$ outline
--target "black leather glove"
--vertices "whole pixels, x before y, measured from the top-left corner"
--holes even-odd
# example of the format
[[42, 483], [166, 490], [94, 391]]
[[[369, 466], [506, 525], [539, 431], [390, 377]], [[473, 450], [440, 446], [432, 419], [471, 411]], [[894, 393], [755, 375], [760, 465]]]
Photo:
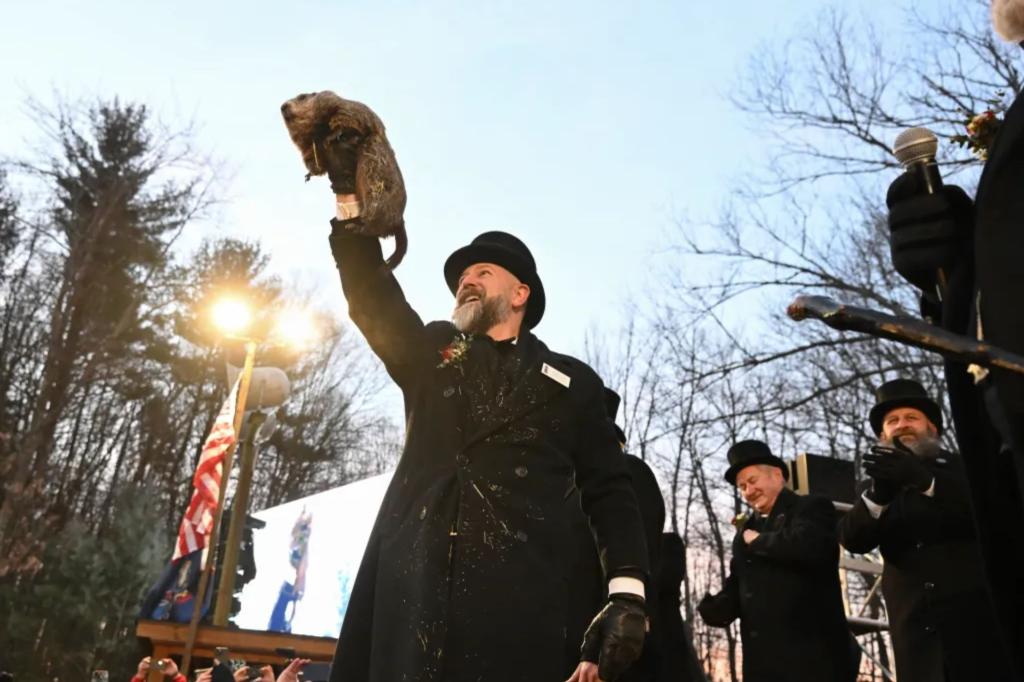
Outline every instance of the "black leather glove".
[[919, 173], [907, 170], [890, 185], [886, 199], [889, 210], [890, 243], [893, 266], [906, 280], [926, 292], [934, 292], [938, 270], [950, 271], [965, 252], [964, 244], [970, 237], [973, 227], [973, 202], [961, 188], [952, 185], [944, 186], [935, 194], [927, 194]]
[[[867, 497], [877, 504], [882, 505], [888, 505], [894, 500], [899, 490], [899, 486], [883, 479], [876, 479], [872, 478], [871, 487], [866, 493]], [[867, 474], [867, 466], [865, 466], [865, 471]], [[865, 457], [865, 465], [867, 458]]]
[[645, 599], [636, 595], [625, 593], [616, 593], [609, 596], [608, 603], [595, 617], [586, 631], [581, 649], [581, 660], [598, 663], [598, 677], [606, 682], [614, 682], [640, 656], [643, 646], [646, 628]]
[[335, 194], [356, 194], [356, 171], [362, 137], [359, 133], [352, 129], [343, 128], [321, 140], [314, 141], [317, 162], [326, 172], [331, 183], [331, 187]]
[[864, 468], [866, 473], [877, 483], [898, 489], [907, 486], [922, 492], [928, 489], [934, 477], [922, 460], [902, 444], [897, 437], [894, 447], [875, 446], [864, 457]]

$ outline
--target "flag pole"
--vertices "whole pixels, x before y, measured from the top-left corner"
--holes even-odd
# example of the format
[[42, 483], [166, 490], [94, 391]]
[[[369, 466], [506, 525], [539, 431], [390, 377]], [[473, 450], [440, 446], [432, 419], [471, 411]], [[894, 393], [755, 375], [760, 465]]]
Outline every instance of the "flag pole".
[[215, 513], [207, 547], [207, 560], [202, 572], [195, 599], [184, 651], [181, 672], [184, 676], [188, 676], [206, 592], [215, 561], [221, 517], [223, 512], [227, 486], [233, 462], [233, 455], [240, 437], [240, 430], [245, 411], [250, 382], [254, 364], [256, 345], [255, 340], [247, 339], [245, 360], [240, 379], [233, 425], [235, 438], [224, 456], [217, 508]]

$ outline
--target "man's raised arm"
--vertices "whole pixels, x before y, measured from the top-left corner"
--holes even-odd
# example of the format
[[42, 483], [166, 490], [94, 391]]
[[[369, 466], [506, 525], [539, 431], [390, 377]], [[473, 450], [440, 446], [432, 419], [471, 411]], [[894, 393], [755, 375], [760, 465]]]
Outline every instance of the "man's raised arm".
[[423, 322], [406, 300], [400, 286], [391, 271], [384, 263], [380, 241], [376, 238], [357, 234], [359, 217], [344, 220], [332, 219], [331, 250], [340, 274], [344, 294], [348, 303], [350, 317], [366, 338], [372, 349], [383, 362], [389, 374], [403, 388], [414, 376], [415, 369], [431, 352], [426, 339]]

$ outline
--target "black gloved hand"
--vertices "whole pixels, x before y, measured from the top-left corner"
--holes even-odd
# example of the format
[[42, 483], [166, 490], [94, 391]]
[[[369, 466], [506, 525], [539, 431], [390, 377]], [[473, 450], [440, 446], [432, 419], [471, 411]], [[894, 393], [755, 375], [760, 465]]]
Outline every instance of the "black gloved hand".
[[327, 174], [334, 194], [356, 194], [356, 175], [360, 146], [362, 142], [362, 136], [353, 129], [344, 128], [320, 140], [314, 141], [317, 162]]
[[[877, 504], [882, 505], [888, 505], [894, 500], [899, 490], [899, 486], [883, 479], [877, 479], [873, 478], [871, 482], [871, 487], [867, 492], [867, 497]], [[865, 469], [867, 474], [867, 465]]]
[[933, 476], [923, 461], [896, 438], [893, 447], [875, 446], [864, 457], [864, 470], [876, 482], [892, 486], [897, 489], [908, 486], [920, 492], [926, 491], [933, 481]]
[[586, 631], [581, 649], [581, 660], [598, 663], [598, 677], [605, 682], [614, 682], [640, 656], [643, 646], [646, 628], [646, 616], [643, 597], [627, 593], [616, 593], [609, 596], [608, 603], [595, 617]]
[[935, 194], [927, 194], [918, 172], [906, 171], [890, 185], [886, 199], [889, 212], [890, 243], [893, 266], [905, 279], [924, 291], [934, 292], [938, 270], [950, 271], [959, 257], [965, 253], [964, 244], [970, 237], [973, 227], [973, 202], [961, 188], [952, 185], [944, 186]]

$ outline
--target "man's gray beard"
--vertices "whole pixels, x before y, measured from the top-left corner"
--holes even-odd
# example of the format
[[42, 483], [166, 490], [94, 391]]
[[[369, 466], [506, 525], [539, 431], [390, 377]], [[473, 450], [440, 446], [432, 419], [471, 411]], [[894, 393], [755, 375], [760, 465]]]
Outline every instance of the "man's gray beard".
[[477, 302], [465, 303], [456, 307], [452, 314], [452, 322], [460, 332], [471, 334], [484, 334], [494, 326], [507, 319], [511, 313], [511, 307], [505, 298], [501, 296], [489, 296]]
[[[935, 459], [941, 454], [941, 441], [937, 436], [930, 434], [918, 435], [915, 440], [909, 441], [901, 439], [901, 442], [916, 455], [923, 458]], [[890, 447], [894, 447], [893, 439], [881, 439], [881, 444]]]

